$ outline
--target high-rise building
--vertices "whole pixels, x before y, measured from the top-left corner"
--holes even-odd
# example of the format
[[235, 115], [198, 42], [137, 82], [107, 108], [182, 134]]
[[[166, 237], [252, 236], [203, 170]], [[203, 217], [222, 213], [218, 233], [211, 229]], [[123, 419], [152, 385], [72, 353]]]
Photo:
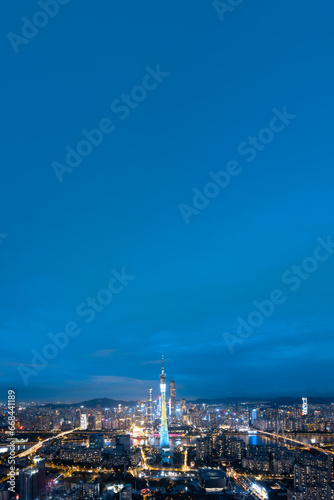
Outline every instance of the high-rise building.
[[212, 429], [216, 429], [217, 427], [217, 418], [216, 413], [211, 413], [210, 416], [210, 421]]
[[9, 493], [8, 489], [3, 486], [0, 485], [0, 500], [9, 500]]
[[80, 429], [83, 430], [87, 430], [88, 426], [88, 418], [87, 414], [81, 414], [80, 421]]
[[200, 460], [205, 460], [209, 457], [208, 456], [212, 450], [212, 439], [208, 437], [205, 437], [201, 438], [197, 438], [196, 441], [196, 458]]
[[176, 401], [176, 394], [175, 381], [170, 381], [170, 412], [171, 420], [174, 421], [175, 419], [176, 413], [175, 415]]
[[169, 440], [167, 420], [166, 409], [166, 376], [164, 370], [164, 360], [162, 356], [162, 372], [160, 376], [160, 380], [161, 402], [161, 416], [160, 439], [160, 447], [169, 447]]
[[183, 397], [180, 401], [181, 409], [181, 411], [182, 415], [186, 415], [187, 414], [186, 401]]
[[302, 415], [305, 416], [308, 414], [308, 406], [307, 399], [308, 398], [304, 397], [302, 399]]
[[153, 390], [154, 389], [150, 388], [148, 390], [147, 410], [147, 419], [149, 424], [152, 424], [153, 422]]
[[258, 418], [258, 410], [256, 409], [252, 409], [251, 412], [251, 423], [253, 424], [255, 420], [259, 419]]
[[134, 415], [134, 421], [139, 425], [141, 425], [142, 418], [142, 414], [141, 401], [137, 401], [137, 403]]
[[124, 489], [120, 492], [119, 496], [120, 500], [131, 500], [132, 498], [132, 489], [131, 484], [127, 484], [129, 485], [125, 485]]
[[116, 449], [117, 453], [129, 453], [131, 445], [130, 434], [125, 434], [121, 435], [117, 435], [116, 438]]
[[100, 497], [100, 486], [98, 482], [97, 482], [91, 481], [93, 482], [82, 482], [80, 485], [80, 498], [82, 498], [94, 500], [97, 500], [102, 497]]
[[34, 459], [35, 468], [36, 468], [38, 472], [37, 477], [38, 475], [38, 485], [39, 495], [42, 496], [45, 494], [46, 486], [46, 471], [45, 467], [46, 461], [44, 458], [36, 457]]
[[91, 430], [95, 429], [95, 415], [91, 414], [89, 414], [88, 417], [88, 429]]
[[19, 491], [21, 500], [35, 500], [40, 498], [39, 484], [38, 477], [38, 470], [35, 468], [28, 468], [20, 471], [19, 476]]
[[100, 449], [100, 450], [104, 448], [104, 434], [102, 433], [93, 433], [89, 435], [89, 448], [92, 449]]
[[97, 414], [95, 416], [95, 429], [98, 430], [102, 430], [102, 417], [101, 412], [97, 412]]

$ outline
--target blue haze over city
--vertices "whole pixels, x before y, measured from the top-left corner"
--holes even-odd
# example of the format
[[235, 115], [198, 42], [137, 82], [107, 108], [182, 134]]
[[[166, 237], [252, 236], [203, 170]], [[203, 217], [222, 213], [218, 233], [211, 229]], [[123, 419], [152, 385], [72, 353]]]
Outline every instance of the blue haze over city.
[[178, 396], [193, 400], [200, 398], [251, 398], [333, 396], [334, 325], [333, 306], [334, 241], [333, 152], [333, 3], [327, 0], [315, 5], [300, 1], [244, 2], [224, 13], [212, 2], [115, 2], [65, 1], [45, 25], [34, 30], [29, 23], [40, 7], [32, 0], [9, 2], [1, 30], [2, 76], [1, 80], [2, 138], [2, 164], [0, 238], [1, 297], [0, 316], [1, 339], [0, 382], [2, 395], [11, 387], [23, 401], [83, 401], [94, 397], [133, 400], [146, 397], [148, 386], [157, 394], [163, 352], [167, 379], [175, 380]]

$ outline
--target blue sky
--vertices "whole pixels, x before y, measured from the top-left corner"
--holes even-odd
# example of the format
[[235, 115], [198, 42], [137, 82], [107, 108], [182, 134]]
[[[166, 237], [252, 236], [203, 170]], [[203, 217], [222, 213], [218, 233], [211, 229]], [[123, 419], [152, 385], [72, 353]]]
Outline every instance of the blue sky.
[[[334, 4], [328, 0], [306, 8], [304, 2], [245, 2], [225, 13], [223, 22], [212, 2], [119, 2], [75, 0], [62, 4], [53, 17], [35, 17], [42, 7], [33, 0], [10, 3], [3, 19], [1, 45], [4, 69], [1, 84], [3, 174], [2, 173], [0, 238], [1, 308], [1, 391], [14, 387], [22, 400], [82, 400], [91, 397], [144, 398], [150, 385], [157, 389], [161, 351], [166, 357], [166, 375], [175, 380], [179, 397], [301, 395], [332, 395], [334, 254], [318, 264], [295, 292], [282, 282], [282, 274], [312, 256], [320, 239], [333, 235], [332, 65]], [[286, 299], [250, 335], [235, 344], [232, 353], [223, 334], [237, 335], [238, 317], [247, 318], [254, 309], [253, 302], [268, 299], [274, 289], [281, 289]], [[77, 307], [107, 287], [114, 270], [134, 276], [92, 319], [78, 315]], [[239, 174], [200, 210], [193, 206], [194, 189], [203, 193], [212, 172], [225, 171], [229, 162], [238, 162]], [[50, 341], [48, 334], [62, 332], [68, 322], [76, 322], [80, 332], [38, 371], [32, 360]], [[75, 150], [86, 139], [82, 131], [95, 129], [107, 118], [109, 131], [75, 169], [66, 163], [67, 146]], [[293, 117], [258, 148], [252, 161], [239, 151], [250, 137], [268, 139], [268, 130], [276, 111]], [[179, 206], [186, 205], [193, 211], [186, 221]], [[114, 110], [131, 97], [125, 113]], [[37, 29], [27, 25], [34, 20], [46, 25]], [[56, 175], [60, 162], [68, 171]], [[26, 370], [26, 384], [17, 367]]]

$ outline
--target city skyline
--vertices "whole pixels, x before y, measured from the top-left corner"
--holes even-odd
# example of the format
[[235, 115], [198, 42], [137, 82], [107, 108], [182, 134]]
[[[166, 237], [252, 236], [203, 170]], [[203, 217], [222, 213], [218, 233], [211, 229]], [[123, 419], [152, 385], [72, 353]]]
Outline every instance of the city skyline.
[[[167, 378], [163, 364], [160, 379], [161, 395], [152, 403], [152, 388], [148, 389], [147, 401], [139, 401], [133, 406], [118, 404], [107, 407], [101, 399], [76, 407], [23, 405], [15, 404], [16, 396], [14, 391], [9, 391], [7, 410], [0, 405], [1, 450], [5, 455], [2, 468], [0, 491], [5, 500], [10, 500], [4, 483], [7, 478], [8, 490], [27, 500], [50, 499], [60, 496], [60, 500], [75, 500], [88, 497], [97, 500], [107, 500], [110, 495], [120, 492], [120, 500], [135, 498], [146, 495], [161, 499], [161, 493], [176, 499], [204, 498], [214, 490], [216, 498], [239, 498], [247, 493], [250, 500], [264, 500], [279, 498], [289, 500], [332, 499], [334, 490], [333, 450], [334, 404], [315, 404], [304, 397], [296, 403], [276, 402], [207, 404], [187, 402], [184, 398], [176, 399], [174, 416], [171, 404], [164, 404]], [[7, 465], [16, 460], [20, 466], [16, 480]], [[8, 443], [7, 433], [15, 433], [16, 439]], [[170, 381], [171, 396], [176, 397], [174, 383]], [[16, 416], [15, 423], [9, 412], [10, 407]], [[13, 450], [16, 442], [18, 446], [17, 456]]]
[[58, 398], [35, 399], [28, 400], [20, 397], [18, 392], [18, 398], [20, 402], [25, 403], [37, 402], [38, 403], [55, 403], [72, 404], [82, 403], [86, 400], [92, 401], [97, 400], [113, 400], [125, 402], [135, 402], [139, 400], [146, 401], [157, 402], [164, 392], [165, 405], [168, 409], [168, 414], [170, 418], [175, 417], [175, 405], [177, 400], [184, 399], [195, 404], [197, 400], [206, 400], [209, 404], [213, 404], [220, 399], [223, 402], [231, 401], [248, 402], [255, 402], [281, 400], [287, 399], [287, 404], [293, 400], [307, 401], [309, 399], [317, 401], [334, 402], [334, 395], [320, 396], [310, 394], [306, 397], [297, 393], [292, 395], [284, 394], [270, 394], [259, 396], [250, 394], [248, 397], [245, 395], [227, 395], [222, 393], [210, 398], [207, 393], [200, 396], [196, 396], [190, 397], [182, 393], [181, 386], [178, 385], [177, 381], [170, 379], [166, 379], [165, 368], [164, 370], [166, 360], [162, 353], [162, 357], [159, 361], [162, 365], [162, 373], [154, 380], [144, 381], [150, 384], [142, 388], [142, 390], [133, 393], [133, 397], [124, 398], [123, 396], [115, 397], [111, 394], [105, 394], [99, 396], [92, 394], [91, 397], [69, 400]]
[[207, 401], [208, 404], [214, 404], [220, 400], [223, 402], [233, 401], [245, 403], [248, 402], [256, 402], [275, 401], [279, 402], [285, 400], [288, 405], [293, 401], [301, 401], [303, 405], [305, 401], [310, 400], [321, 402], [334, 402], [334, 395], [320, 396], [310, 394], [306, 396], [298, 394], [269, 394], [258, 396], [254, 394], [246, 395], [228, 395], [220, 394], [210, 397], [207, 393], [201, 396], [197, 396], [189, 397], [182, 393], [181, 388], [175, 380], [169, 378], [167, 381], [164, 367], [165, 363], [164, 354], [159, 361], [162, 365], [162, 373], [154, 380], [142, 381], [141, 385], [151, 383], [140, 390], [133, 393], [133, 397], [124, 398], [123, 396], [115, 397], [111, 394], [106, 394], [98, 396], [93, 394], [85, 400], [81, 398], [70, 400], [56, 398], [42, 399], [38, 401], [36, 398], [31, 400], [23, 399], [17, 398], [23, 403], [29, 403], [33, 402], [42, 404], [47, 403], [72, 404], [83, 403], [86, 401], [107, 400], [121, 401], [124, 403], [142, 401], [157, 403], [159, 398], [165, 400], [165, 405], [168, 409], [169, 418], [173, 419], [173, 415], [175, 418], [175, 406], [176, 402], [182, 399], [195, 403], [200, 400]]

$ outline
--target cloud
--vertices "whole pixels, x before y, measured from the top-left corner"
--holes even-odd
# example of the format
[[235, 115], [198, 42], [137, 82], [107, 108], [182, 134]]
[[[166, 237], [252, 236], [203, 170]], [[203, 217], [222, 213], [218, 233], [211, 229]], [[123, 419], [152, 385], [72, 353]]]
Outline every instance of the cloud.
[[134, 378], [128, 377], [114, 376], [109, 375], [105, 376], [94, 376], [90, 379], [92, 383], [105, 384], [115, 384], [136, 385], [141, 385], [149, 383], [153, 382], [152, 381], [142, 380]]
[[85, 398], [108, 397], [114, 399], [134, 399], [145, 398], [147, 395], [147, 388], [152, 387], [158, 389], [158, 380], [147, 380], [130, 377], [107, 375], [93, 375], [88, 378], [79, 380], [69, 379], [65, 380], [64, 385], [70, 392], [72, 391], [73, 397]]

